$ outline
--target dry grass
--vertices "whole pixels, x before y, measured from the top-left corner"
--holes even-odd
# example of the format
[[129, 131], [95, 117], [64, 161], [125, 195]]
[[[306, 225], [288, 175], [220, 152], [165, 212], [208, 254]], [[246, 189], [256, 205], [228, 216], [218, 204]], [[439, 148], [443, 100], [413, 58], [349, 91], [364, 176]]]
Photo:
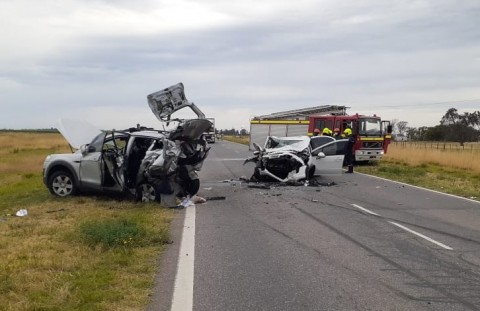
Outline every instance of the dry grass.
[[480, 154], [480, 150], [473, 146], [469, 148], [455, 150], [454, 148], [436, 149], [432, 148], [427, 144], [425, 149], [425, 144], [405, 143], [397, 143], [389, 146], [388, 152], [383, 160], [368, 166], [357, 166], [357, 171], [403, 182], [414, 185], [469, 198], [479, 200], [480, 186], [480, 165], [478, 158]]
[[92, 218], [97, 219], [123, 217], [141, 212], [144, 217], [149, 217], [150, 231], [167, 228], [172, 215], [170, 211], [152, 205], [146, 206], [129, 202], [117, 202], [109, 200], [99, 202], [97, 198], [74, 198], [70, 200], [49, 200], [43, 203], [28, 206], [29, 216], [22, 218], [7, 216], [0, 225], [0, 247], [4, 250], [0, 272], [0, 310], [22, 310], [45, 309], [73, 310], [77, 309], [94, 310], [143, 310], [152, 286], [156, 263], [162, 244], [138, 248], [128, 248], [105, 251], [100, 248], [90, 248], [79, 240], [77, 229], [79, 223]]
[[66, 153], [70, 152], [69, 145], [61, 135], [56, 133], [24, 133], [2, 132], [0, 135], [0, 176], [8, 174], [18, 174], [34, 172], [41, 172], [44, 159], [47, 154], [56, 153]]
[[234, 136], [226, 135], [225, 137], [224, 135], [224, 140], [225, 140], [229, 141], [246, 145], [249, 145], [250, 139], [249, 141], [249, 136]]
[[394, 143], [389, 146], [388, 152], [385, 157], [386, 160], [395, 161], [401, 161], [409, 165], [416, 166], [424, 164], [433, 164], [446, 167], [469, 170], [475, 172], [480, 173], [480, 161], [478, 161], [480, 154], [480, 144], [477, 149], [473, 144], [466, 146], [465, 150], [451, 149], [447, 146], [447, 149], [434, 149], [427, 144], [403, 143]]
[[[64, 199], [52, 197], [42, 182], [42, 163], [48, 153], [69, 152], [69, 146], [59, 134], [15, 133], [0, 133], [0, 250], [0, 310], [143, 310], [152, 289], [157, 259], [167, 240], [169, 223], [173, 216], [173, 212], [153, 204], [138, 204], [118, 198], [102, 196], [81, 196]], [[91, 248], [80, 239], [79, 228], [81, 224], [92, 219], [109, 219], [113, 218], [127, 219], [136, 223], [148, 232], [149, 242], [141, 246], [105, 249], [98, 247]], [[15, 212], [20, 209], [28, 209], [28, 217], [15, 217]]]

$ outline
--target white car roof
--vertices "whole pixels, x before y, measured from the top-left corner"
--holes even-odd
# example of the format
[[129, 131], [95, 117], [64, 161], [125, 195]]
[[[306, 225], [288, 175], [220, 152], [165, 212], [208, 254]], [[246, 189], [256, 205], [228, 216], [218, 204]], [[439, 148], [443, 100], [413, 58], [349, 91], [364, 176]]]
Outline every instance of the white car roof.
[[131, 136], [140, 137], [156, 138], [160, 138], [165, 137], [165, 135], [156, 131], [150, 130], [146, 130], [144, 131], [139, 131], [130, 133]]

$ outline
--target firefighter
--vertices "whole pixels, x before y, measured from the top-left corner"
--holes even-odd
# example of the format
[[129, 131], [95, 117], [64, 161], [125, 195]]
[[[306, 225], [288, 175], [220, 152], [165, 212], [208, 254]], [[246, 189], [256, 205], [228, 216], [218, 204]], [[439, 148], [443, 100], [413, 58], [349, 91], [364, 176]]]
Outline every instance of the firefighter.
[[313, 136], [318, 136], [320, 134], [320, 130], [317, 128], [315, 128], [313, 132]]
[[322, 132], [322, 136], [332, 136], [332, 131], [327, 127], [325, 127]]
[[348, 141], [345, 148], [345, 163], [347, 167], [347, 172], [345, 173], [353, 173], [353, 159], [354, 161], [353, 154], [353, 148], [355, 141], [352, 131], [350, 128], [346, 128], [344, 132], [344, 135], [347, 140], [348, 138]]
[[340, 135], [340, 130], [339, 128], [335, 128], [334, 130], [333, 139], [334, 137], [337, 141], [338, 140], [343, 138], [341, 134]]

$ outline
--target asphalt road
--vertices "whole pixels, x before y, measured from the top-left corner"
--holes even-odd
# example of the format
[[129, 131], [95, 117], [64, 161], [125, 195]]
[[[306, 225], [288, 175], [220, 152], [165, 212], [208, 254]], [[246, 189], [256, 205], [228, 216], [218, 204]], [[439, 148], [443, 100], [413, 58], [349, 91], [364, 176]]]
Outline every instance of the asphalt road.
[[214, 145], [200, 175], [202, 183], [199, 195], [206, 197], [225, 197], [225, 200], [214, 200], [178, 211], [172, 229], [172, 244], [161, 259], [156, 291], [148, 310], [480, 310], [480, 203], [355, 173], [320, 179], [324, 186], [275, 186], [270, 189], [250, 188], [247, 183], [239, 180], [241, 176], [249, 177], [253, 172], [253, 164], [242, 165], [243, 159], [251, 154], [246, 146], [218, 140]]

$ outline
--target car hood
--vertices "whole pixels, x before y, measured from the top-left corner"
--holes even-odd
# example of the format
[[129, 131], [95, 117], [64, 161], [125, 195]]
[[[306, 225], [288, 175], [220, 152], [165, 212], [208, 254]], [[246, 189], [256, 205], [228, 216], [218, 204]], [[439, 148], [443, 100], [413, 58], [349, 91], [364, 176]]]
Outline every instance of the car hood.
[[190, 107], [195, 113], [200, 118], [205, 118], [205, 115], [194, 104], [189, 102], [185, 95], [183, 82], [182, 84], [181, 82], [174, 85], [164, 89], [148, 95], [147, 98], [148, 103], [152, 111], [159, 121], [165, 121], [170, 120], [170, 116], [175, 112], [186, 107]]
[[61, 119], [56, 122], [58, 130], [72, 147], [76, 149], [79, 149], [81, 145], [90, 143], [94, 137], [96, 137], [102, 131], [88, 122], [82, 120], [68, 119]]

